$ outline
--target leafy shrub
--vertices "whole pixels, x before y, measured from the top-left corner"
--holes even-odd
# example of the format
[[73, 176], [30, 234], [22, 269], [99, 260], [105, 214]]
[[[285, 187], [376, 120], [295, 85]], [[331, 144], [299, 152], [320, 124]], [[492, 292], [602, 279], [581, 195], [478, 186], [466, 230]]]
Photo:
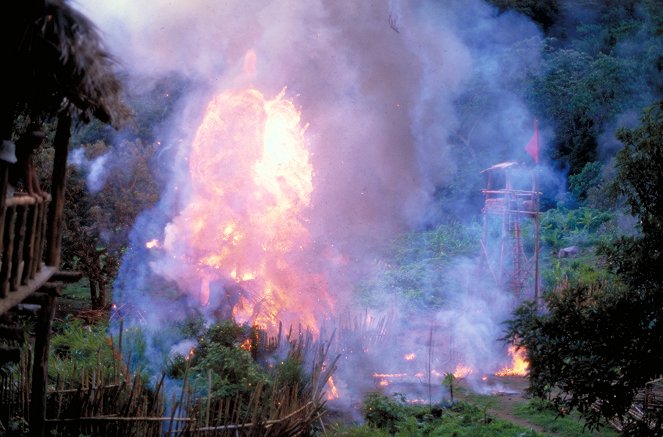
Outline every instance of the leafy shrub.
[[541, 241], [554, 251], [563, 247], [575, 245], [583, 247], [589, 246], [605, 240], [602, 226], [612, 219], [612, 214], [607, 212], [587, 207], [580, 207], [580, 208], [568, 210], [564, 208], [551, 209], [542, 214], [540, 229], [541, 229]]
[[369, 426], [386, 430], [392, 434], [398, 431], [398, 423], [406, 418], [406, 412], [404, 404], [405, 400], [405, 396], [397, 393], [390, 397], [377, 392], [370, 392], [365, 396], [363, 408], [364, 416]]
[[82, 320], [70, 318], [65, 321], [60, 332], [52, 336], [50, 344], [51, 354], [49, 358], [49, 377], [53, 380], [57, 379], [57, 375], [67, 375], [71, 376], [74, 368], [76, 369], [74, 380], [78, 381], [79, 376], [83, 373], [90, 374], [94, 371], [104, 371], [112, 375], [114, 359], [110, 340], [107, 334], [107, 324], [85, 325]]

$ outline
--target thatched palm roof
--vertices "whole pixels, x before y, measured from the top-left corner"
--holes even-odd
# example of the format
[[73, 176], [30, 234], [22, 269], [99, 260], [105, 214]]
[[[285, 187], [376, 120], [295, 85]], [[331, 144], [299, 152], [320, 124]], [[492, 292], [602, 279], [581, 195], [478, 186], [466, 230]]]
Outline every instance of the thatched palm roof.
[[31, 115], [40, 117], [51, 116], [66, 111], [76, 120], [87, 122], [94, 118], [117, 127], [128, 118], [129, 112], [121, 98], [121, 84], [116, 70], [117, 64], [105, 48], [99, 32], [89, 19], [69, 5], [66, 0], [7, 0], [2, 7], [7, 21], [1, 33], [3, 63], [7, 68], [11, 80], [2, 85], [3, 104], [3, 117], [14, 117], [17, 109], [27, 110]]

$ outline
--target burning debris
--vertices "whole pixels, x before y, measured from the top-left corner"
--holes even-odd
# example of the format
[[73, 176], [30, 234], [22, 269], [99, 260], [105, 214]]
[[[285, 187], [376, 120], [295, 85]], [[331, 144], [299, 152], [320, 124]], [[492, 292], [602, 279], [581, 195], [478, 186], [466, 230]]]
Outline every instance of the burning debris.
[[525, 355], [526, 351], [522, 348], [518, 348], [512, 345], [508, 349], [509, 354], [512, 358], [512, 363], [511, 367], [506, 367], [502, 369], [495, 373], [496, 376], [526, 376], [528, 371], [529, 366], [529, 362], [526, 360]]

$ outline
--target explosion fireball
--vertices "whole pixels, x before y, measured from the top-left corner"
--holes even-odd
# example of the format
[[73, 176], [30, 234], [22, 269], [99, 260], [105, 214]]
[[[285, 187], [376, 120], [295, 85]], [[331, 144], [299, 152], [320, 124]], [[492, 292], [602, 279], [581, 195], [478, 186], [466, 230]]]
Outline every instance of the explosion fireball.
[[189, 156], [190, 192], [180, 213], [166, 226], [162, 248], [170, 262], [152, 265], [155, 270], [177, 281], [181, 288], [198, 299], [200, 305], [210, 307], [218, 318], [234, 317], [239, 323], [248, 322], [270, 329], [282, 321], [287, 325], [300, 324], [317, 333], [317, 315], [330, 310], [331, 306], [323, 276], [302, 268], [311, 249], [306, 213], [311, 201], [313, 170], [310, 161], [300, 114], [293, 102], [285, 98], [285, 89], [273, 99], [266, 99], [256, 88], [222, 92], [213, 98], [195, 135]]

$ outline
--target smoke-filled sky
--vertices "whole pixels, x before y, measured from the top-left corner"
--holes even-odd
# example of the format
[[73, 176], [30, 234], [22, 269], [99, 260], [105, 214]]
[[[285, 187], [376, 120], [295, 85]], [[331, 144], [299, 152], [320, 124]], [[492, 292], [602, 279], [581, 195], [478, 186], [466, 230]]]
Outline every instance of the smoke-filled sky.
[[[213, 90], [253, 84], [268, 96], [274, 96], [286, 85], [288, 94], [301, 108], [303, 121], [311, 125], [308, 130], [316, 177], [313, 207], [325, 220], [313, 220], [317, 235], [355, 241], [358, 237], [370, 245], [387, 234], [419, 223], [435, 186], [450, 181], [458, 168], [449, 156], [448, 136], [460, 127], [453, 103], [472, 75], [484, 75], [491, 92], [502, 88], [512, 70], [539, 57], [536, 52], [527, 53], [528, 60], [510, 59], [506, 65], [500, 57], [503, 50], [515, 41], [538, 36], [537, 27], [526, 18], [515, 14], [497, 14], [497, 9], [480, 1], [303, 1], [228, 1], [201, 0], [186, 2], [79, 1], [82, 10], [100, 26], [110, 49], [130, 72], [143, 82], [175, 72]], [[503, 88], [503, 105], [490, 120], [482, 120], [474, 141], [486, 140], [486, 151], [491, 154], [512, 147], [521, 149], [531, 134], [532, 118], [518, 98]], [[255, 76], [243, 74], [244, 58], [250, 49], [256, 53]], [[193, 105], [205, 106], [208, 96], [197, 94]], [[197, 120], [182, 120], [194, 127]]]
[[[523, 158], [523, 148], [532, 134], [533, 116], [511, 86], [530, 64], [538, 60], [539, 28], [525, 17], [514, 13], [499, 14], [496, 8], [480, 0], [434, 1], [271, 0], [111, 1], [79, 0], [77, 6], [100, 27], [109, 48], [130, 75], [135, 86], [146, 87], [168, 74], [187, 78], [196, 91], [182, 97], [181, 108], [160, 136], [162, 144], [182, 147], [176, 156], [185, 157], [204, 110], [214, 95], [224, 90], [253, 86], [270, 99], [287, 87], [285, 96], [300, 109], [314, 174], [308, 228], [314, 247], [334, 250], [350, 261], [344, 270], [312, 256], [315, 271], [328, 269], [330, 294], [337, 300], [346, 299], [358, 272], [365, 272], [379, 254], [378, 249], [398, 234], [416, 227], [438, 214], [431, 210], [434, 189], [451, 183], [461, 164], [454, 159], [463, 153], [449, 139], [468, 124], [468, 114], [458, 112], [455, 100], [468, 90], [469, 79], [480, 80], [484, 91], [499, 98], [499, 107], [473, 122], [470, 141], [486, 145], [478, 158], [487, 166], [505, 159]], [[484, 289], [452, 300], [454, 306], [436, 316], [441, 320], [455, 320], [456, 343], [472, 350], [472, 364], [484, 362], [499, 350], [492, 343], [500, 334], [498, 325], [508, 308], [496, 290]], [[140, 280], [149, 266], [124, 266], [118, 283], [126, 285], [128, 280]], [[143, 217], [133, 233], [137, 244], [146, 241], [156, 221]], [[458, 260], [458, 274], [469, 275], [465, 260]], [[180, 178], [162, 195], [170, 200]], [[509, 51], [518, 42], [528, 50]]]

